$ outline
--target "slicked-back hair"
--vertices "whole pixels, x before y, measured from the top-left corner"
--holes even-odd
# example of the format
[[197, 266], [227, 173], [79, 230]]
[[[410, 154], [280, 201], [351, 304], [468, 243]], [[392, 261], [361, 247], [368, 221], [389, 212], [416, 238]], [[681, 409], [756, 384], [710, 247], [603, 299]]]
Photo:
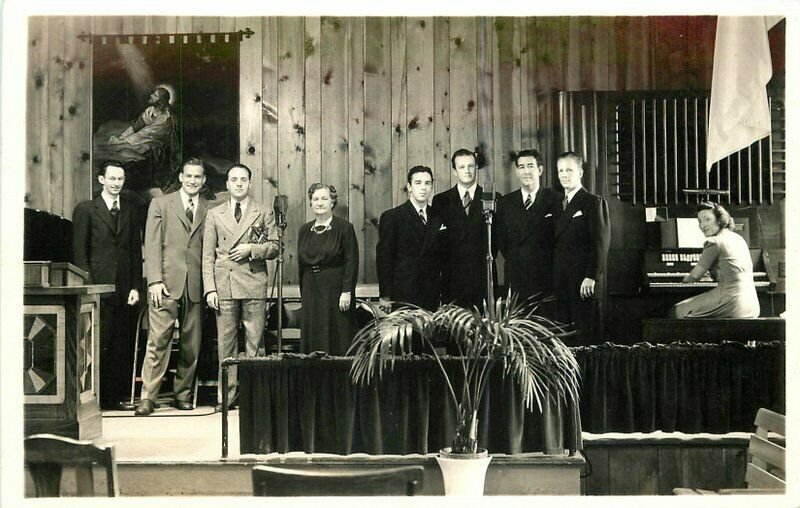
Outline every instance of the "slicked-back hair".
[[419, 165], [413, 167], [408, 171], [407, 176], [407, 183], [410, 185], [414, 174], [421, 173], [427, 173], [430, 177], [433, 182], [433, 174], [432, 169], [426, 166]]
[[187, 165], [194, 165], [202, 167], [203, 171], [203, 175], [205, 176], [207, 172], [207, 167], [205, 162], [201, 159], [197, 157], [190, 157], [183, 162], [181, 166], [181, 174]]
[[108, 167], [117, 167], [123, 169], [123, 171], [126, 171], [125, 168], [121, 162], [116, 160], [106, 160], [102, 165], [100, 170], [96, 176], [101, 176], [105, 177]]
[[518, 165], [520, 159], [526, 157], [532, 157], [535, 159], [537, 166], [542, 167], [543, 165], [543, 159], [540, 153], [535, 149], [524, 149], [516, 154], [515, 161], [515, 165]]
[[252, 173], [250, 169], [250, 168], [243, 164], [238, 163], [234, 163], [226, 172], [226, 181], [229, 177], [230, 172], [234, 169], [239, 168], [246, 170], [248, 175], [248, 179], [252, 179]]
[[557, 156], [557, 161], [564, 159], [571, 159], [577, 162], [578, 168], [582, 169], [583, 163], [583, 157], [577, 153], [573, 151], [565, 151]]
[[735, 229], [735, 223], [729, 212], [722, 206], [716, 203], [708, 201], [705, 201], [698, 204], [697, 211], [698, 215], [702, 210], [710, 210], [714, 215], [718, 224], [721, 229], [728, 229], [732, 231]]
[[478, 155], [474, 152], [465, 148], [460, 148], [453, 153], [451, 157], [451, 165], [452, 169], [456, 169], [455, 162], [457, 157], [467, 156], [471, 156], [474, 160], [476, 164], [476, 169], [478, 166]]

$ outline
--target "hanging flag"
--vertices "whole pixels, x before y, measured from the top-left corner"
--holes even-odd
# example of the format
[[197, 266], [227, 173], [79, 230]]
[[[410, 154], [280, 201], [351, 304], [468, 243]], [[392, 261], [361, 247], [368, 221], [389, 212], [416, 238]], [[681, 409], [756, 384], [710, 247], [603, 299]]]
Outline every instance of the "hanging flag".
[[772, 78], [772, 65], [767, 31], [782, 17], [720, 17], [717, 22], [706, 160], [708, 172], [714, 163], [771, 134], [771, 121], [766, 89], [767, 82]]

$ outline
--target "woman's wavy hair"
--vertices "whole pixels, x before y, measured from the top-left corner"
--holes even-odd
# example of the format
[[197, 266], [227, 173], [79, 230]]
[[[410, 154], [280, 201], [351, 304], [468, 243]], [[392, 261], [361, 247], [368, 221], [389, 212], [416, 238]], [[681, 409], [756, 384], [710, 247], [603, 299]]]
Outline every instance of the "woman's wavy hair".
[[308, 197], [310, 202], [313, 195], [317, 190], [324, 189], [328, 189], [330, 194], [331, 199], [333, 203], [332, 208], [335, 208], [337, 203], [337, 192], [334, 186], [329, 184], [325, 184], [317, 182], [311, 185], [308, 190]]
[[732, 231], [735, 229], [735, 223], [729, 212], [722, 206], [717, 203], [705, 201], [698, 204], [697, 211], [698, 215], [702, 210], [710, 210], [714, 215], [720, 228], [723, 229], [728, 229]]

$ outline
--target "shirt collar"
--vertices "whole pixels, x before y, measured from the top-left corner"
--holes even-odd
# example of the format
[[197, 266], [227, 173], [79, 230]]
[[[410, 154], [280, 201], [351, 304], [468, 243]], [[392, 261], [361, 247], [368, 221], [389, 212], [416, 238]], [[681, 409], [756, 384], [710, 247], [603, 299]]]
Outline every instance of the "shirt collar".
[[532, 193], [529, 193], [526, 189], [522, 188], [520, 188], [522, 195], [522, 199], [523, 205], [526, 201], [528, 196], [530, 195], [531, 201], [535, 201], [538, 191], [538, 190]]
[[465, 187], [460, 183], [457, 184], [460, 199], [463, 198], [465, 190], [469, 192], [470, 198], [472, 200], [474, 200], [474, 196], [476, 191], [477, 185], [477, 181], [472, 184], [469, 188]]
[[119, 197], [120, 196], [114, 197], [109, 195], [104, 191], [101, 192], [101, 197], [102, 197], [108, 209], [111, 210], [111, 209], [113, 205], [114, 201], [117, 201], [117, 207], [119, 208], [121, 207], [121, 203]]
[[421, 212], [427, 216], [427, 204], [420, 206], [414, 202], [410, 200], [409, 200], [412, 205], [418, 214]]
[[[248, 207], [249, 203], [249, 196], [246, 196], [244, 200], [241, 201], [241, 207], [242, 215], [244, 215]], [[231, 211], [235, 210], [236, 203], [235, 199], [231, 198], [230, 201]]]
[[571, 202], [575, 195], [575, 194], [583, 187], [579, 185], [579, 186], [574, 189], [574, 190], [570, 192], [565, 195], [567, 199], [568, 202]]
[[[185, 192], [182, 187], [179, 191], [179, 192], [182, 202], [184, 210], [188, 208], [190, 198], [186, 192]], [[196, 195], [192, 198], [191, 198], [196, 208], [198, 201], [199, 195]]]

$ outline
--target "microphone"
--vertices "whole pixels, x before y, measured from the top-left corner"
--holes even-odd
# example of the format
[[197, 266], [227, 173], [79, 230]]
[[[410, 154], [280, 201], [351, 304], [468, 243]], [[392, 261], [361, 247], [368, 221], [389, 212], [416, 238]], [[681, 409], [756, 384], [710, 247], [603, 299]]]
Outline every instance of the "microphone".
[[494, 186], [495, 182], [492, 180], [484, 182], [481, 195], [482, 205], [484, 212], [488, 211], [493, 213], [496, 208]]
[[286, 225], [286, 215], [288, 207], [288, 197], [285, 195], [279, 195], [274, 196], [273, 205], [273, 209], [275, 217], [276, 224], [280, 229], [285, 229]]

